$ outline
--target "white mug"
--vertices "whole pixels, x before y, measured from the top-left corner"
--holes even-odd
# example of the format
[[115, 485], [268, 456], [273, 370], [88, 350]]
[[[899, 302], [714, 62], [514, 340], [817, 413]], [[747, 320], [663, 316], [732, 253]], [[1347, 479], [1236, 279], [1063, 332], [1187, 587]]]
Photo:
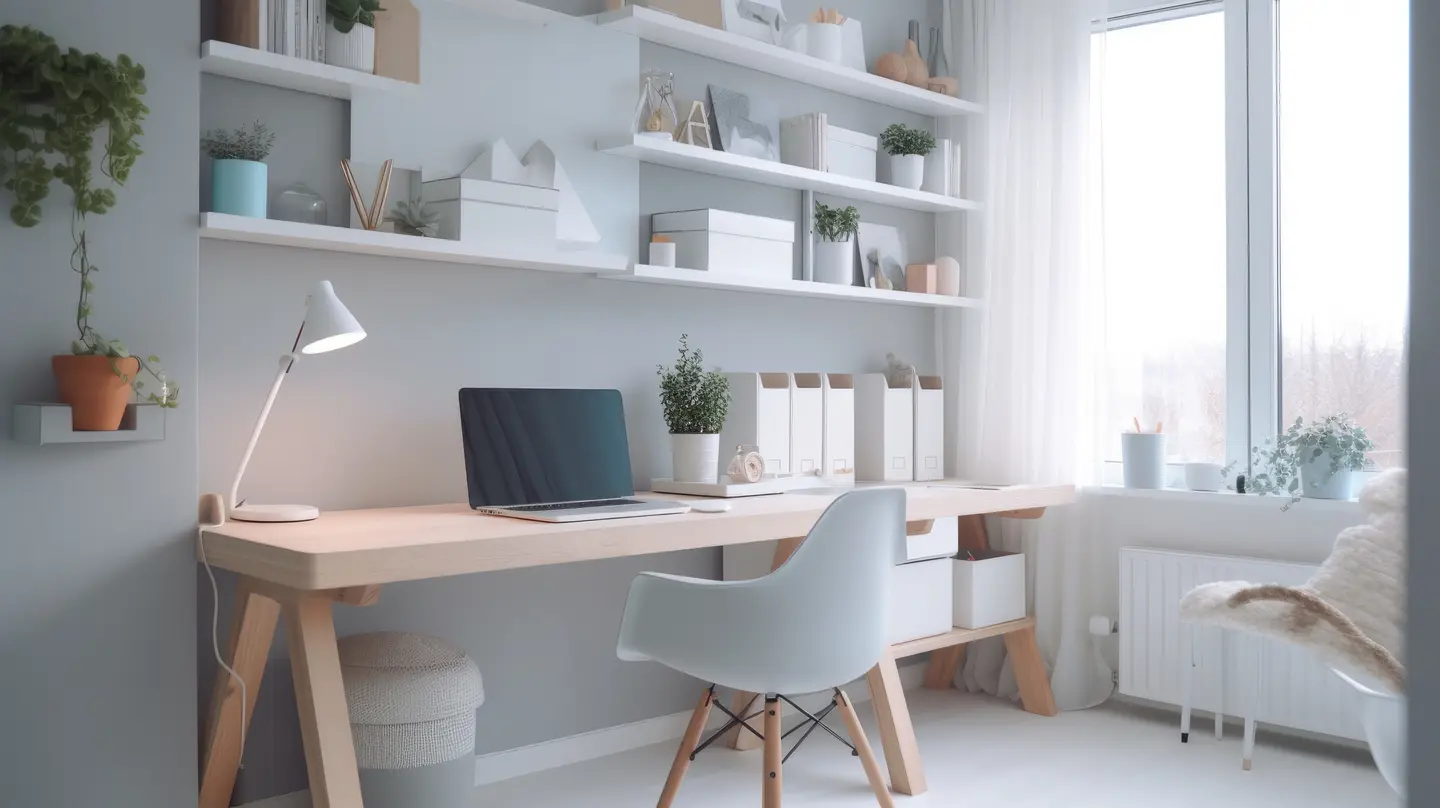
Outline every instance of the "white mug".
[[1216, 463], [1200, 462], [1186, 462], [1184, 467], [1186, 487], [1192, 491], [1217, 492], [1225, 489], [1226, 485], [1222, 466]]

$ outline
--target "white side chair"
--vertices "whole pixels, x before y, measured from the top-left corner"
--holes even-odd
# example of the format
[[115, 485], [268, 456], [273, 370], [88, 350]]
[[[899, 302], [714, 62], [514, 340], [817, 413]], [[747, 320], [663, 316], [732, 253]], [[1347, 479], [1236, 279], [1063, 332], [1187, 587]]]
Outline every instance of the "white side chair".
[[[712, 684], [705, 690], [690, 720], [657, 806], [670, 807], [693, 757], [737, 725], [764, 740], [763, 808], [780, 808], [784, 737], [806, 727], [790, 754], [819, 726], [844, 744], [860, 759], [880, 806], [893, 808], [887, 785], [849, 699], [840, 688], [871, 670], [886, 648], [890, 568], [904, 559], [906, 498], [903, 489], [874, 489], [844, 493], [826, 510], [788, 561], [768, 576], [747, 581], [711, 581], [651, 573], [640, 574], [631, 585], [618, 643], [617, 656], [626, 661], [652, 660]], [[715, 686], [764, 695], [764, 708], [751, 715], [733, 714], [715, 699]], [[826, 690], [834, 691], [831, 703], [816, 715], [799, 708], [791, 697]], [[718, 707], [731, 721], [705, 741], [700, 741], [712, 705]], [[806, 719], [782, 737], [779, 704], [782, 699]], [[843, 715], [853, 746], [822, 722], [836, 708]], [[753, 729], [747, 721], [763, 714], [763, 732]]]

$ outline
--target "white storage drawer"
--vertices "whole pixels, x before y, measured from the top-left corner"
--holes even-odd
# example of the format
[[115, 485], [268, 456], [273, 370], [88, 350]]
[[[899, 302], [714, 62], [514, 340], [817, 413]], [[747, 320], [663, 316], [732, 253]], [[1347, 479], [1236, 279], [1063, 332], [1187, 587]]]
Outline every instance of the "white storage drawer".
[[935, 519], [928, 530], [922, 533], [907, 535], [907, 561], [913, 561], [953, 557], [959, 552], [958, 517], [943, 517]]
[[949, 632], [952, 628], [951, 613], [953, 577], [949, 558], [909, 563], [895, 566], [891, 583], [891, 606], [889, 616], [889, 641], [893, 644]]
[[654, 214], [652, 218], [652, 235], [664, 235], [676, 243], [677, 267], [734, 275], [781, 280], [793, 280], [795, 225], [792, 221], [712, 209]]
[[969, 552], [975, 561], [968, 557], [953, 559], [953, 621], [955, 626], [963, 628], [981, 628], [1026, 617], [1026, 579], [1024, 554], [989, 550]]

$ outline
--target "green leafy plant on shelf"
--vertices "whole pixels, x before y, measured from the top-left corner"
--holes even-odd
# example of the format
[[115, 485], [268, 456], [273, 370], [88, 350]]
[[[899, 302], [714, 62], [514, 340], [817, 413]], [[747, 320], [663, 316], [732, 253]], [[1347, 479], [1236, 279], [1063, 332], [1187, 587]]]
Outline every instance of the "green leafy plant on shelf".
[[883, 131], [880, 137], [880, 143], [887, 153], [893, 156], [915, 155], [925, 156], [936, 148], [936, 138], [928, 131], [899, 124], [892, 124]]
[[223, 130], [212, 130], [204, 134], [201, 139], [201, 147], [210, 158], [217, 160], [229, 159], [257, 162], [263, 162], [272, 150], [276, 135], [263, 123], [258, 120], [248, 127], [241, 126], [229, 131]]
[[658, 367], [656, 372], [660, 375], [661, 401], [665, 419], [671, 434], [717, 434], [722, 431], [731, 400], [728, 381], [722, 373], [715, 371], [705, 372], [702, 351], [688, 347], [688, 335], [682, 335], [679, 342], [679, 357], [673, 368]]
[[[0, 161], [0, 184], [14, 196], [9, 211], [12, 222], [25, 229], [39, 225], [53, 179], [72, 191], [71, 230], [74, 245], [69, 266], [79, 275], [80, 289], [75, 322], [79, 336], [70, 345], [74, 355], [111, 357], [111, 369], [138, 392], [145, 387], [140, 378], [122, 372], [113, 360], [132, 356], [123, 341], [106, 338], [89, 324], [98, 266], [90, 261], [87, 216], [107, 213], [117, 202], [112, 187], [96, 187], [94, 144], [98, 135], [103, 145], [98, 172], [117, 186], [123, 186], [142, 151], [138, 142], [143, 132], [141, 123], [150, 110], [143, 102], [145, 69], [123, 53], [112, 61], [99, 54], [61, 49], [54, 38], [31, 26], [0, 25]], [[158, 390], [148, 394], [148, 400], [165, 407], [176, 407], [178, 388], [166, 379], [157, 356], [136, 357], [139, 368], [158, 381]]]
[[814, 230], [823, 240], [831, 242], [847, 242], [857, 234], [859, 223], [859, 212], [853, 205], [842, 208], [833, 208], [818, 202], [815, 205]]
[[375, 12], [386, 10], [380, 6], [379, 0], [326, 0], [326, 10], [331, 24], [339, 33], [346, 34], [350, 33], [356, 24], [374, 28], [376, 23]]
[[434, 237], [438, 229], [440, 216], [434, 209], [419, 198], [396, 201], [386, 221], [394, 223], [397, 233], [420, 237]]
[[1375, 450], [1375, 444], [1358, 425], [1342, 412], [1308, 424], [1300, 417], [1275, 439], [1252, 449], [1252, 474], [1247, 483], [1247, 490], [1259, 494], [1281, 494], [1299, 498], [1301, 491], [1300, 467], [1328, 456], [1330, 461], [1328, 473], [1319, 483], [1323, 484], [1342, 471], [1360, 471], [1369, 467], [1368, 452]]

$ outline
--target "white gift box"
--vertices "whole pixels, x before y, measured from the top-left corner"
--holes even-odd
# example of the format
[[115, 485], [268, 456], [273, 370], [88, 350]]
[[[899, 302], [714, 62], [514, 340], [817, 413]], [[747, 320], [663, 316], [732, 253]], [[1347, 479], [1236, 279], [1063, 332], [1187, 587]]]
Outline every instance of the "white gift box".
[[678, 267], [726, 274], [782, 280], [793, 280], [795, 228], [793, 221], [711, 209], [654, 214], [652, 218], [652, 234], [668, 236], [676, 245]]
[[720, 440], [722, 457], [730, 458], [738, 445], [755, 445], [764, 459], [766, 474], [791, 472], [790, 453], [791, 444], [790, 425], [791, 416], [790, 407], [791, 379], [789, 373], [727, 373], [732, 400]]
[[951, 610], [953, 579], [950, 568], [952, 560], [943, 558], [903, 564], [894, 567], [891, 585], [888, 639], [893, 644], [941, 634], [951, 630]]
[[829, 173], [866, 181], [873, 182], [877, 180], [877, 170], [878, 138], [829, 124], [826, 131], [826, 138]]
[[968, 552], [969, 557], [953, 559], [953, 625], [963, 628], [979, 628], [1020, 619], [1026, 616], [1025, 554], [988, 550]]
[[822, 373], [797, 373], [792, 376], [790, 395], [790, 463], [793, 472], [800, 474], [812, 474], [823, 471], [824, 421]]
[[545, 249], [555, 248], [560, 195], [557, 190], [526, 185], [456, 177], [425, 182], [422, 187], [422, 199], [439, 214], [438, 237], [470, 243], [481, 243]]
[[839, 483], [853, 483], [855, 479], [855, 407], [854, 378], [849, 374], [822, 374], [823, 415], [824, 419], [822, 465], [825, 476]]
[[941, 377], [916, 375], [914, 390], [914, 481], [938, 480], [944, 478], [944, 394]]
[[856, 377], [855, 406], [856, 471], [858, 480], [884, 482], [912, 481], [914, 477], [914, 393], [910, 386], [892, 386], [885, 374], [863, 374]]

